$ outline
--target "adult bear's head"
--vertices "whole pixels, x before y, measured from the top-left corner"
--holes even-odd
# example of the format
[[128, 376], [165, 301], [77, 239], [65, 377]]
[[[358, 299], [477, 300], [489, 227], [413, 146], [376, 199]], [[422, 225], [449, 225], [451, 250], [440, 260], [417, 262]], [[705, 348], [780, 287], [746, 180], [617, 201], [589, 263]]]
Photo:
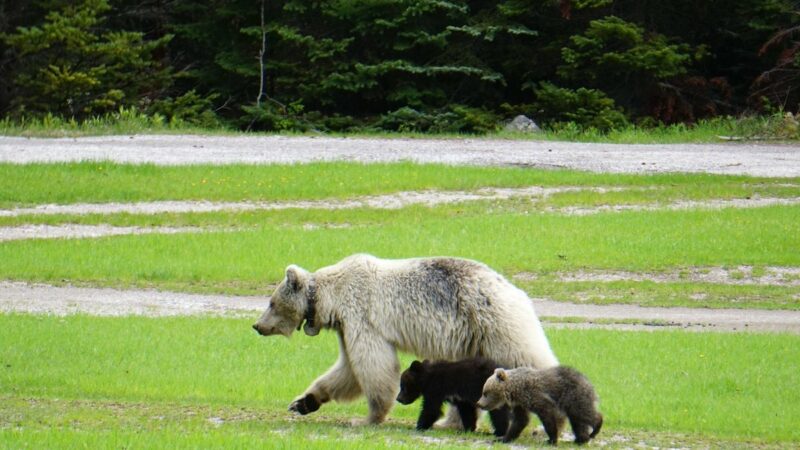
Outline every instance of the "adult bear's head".
[[305, 318], [306, 322], [304, 329], [307, 334], [316, 335], [319, 331], [314, 324], [315, 286], [311, 274], [298, 266], [291, 265], [286, 268], [286, 277], [277, 287], [270, 300], [269, 306], [253, 327], [259, 334], [266, 336], [280, 334], [289, 337], [295, 329], [299, 328]]

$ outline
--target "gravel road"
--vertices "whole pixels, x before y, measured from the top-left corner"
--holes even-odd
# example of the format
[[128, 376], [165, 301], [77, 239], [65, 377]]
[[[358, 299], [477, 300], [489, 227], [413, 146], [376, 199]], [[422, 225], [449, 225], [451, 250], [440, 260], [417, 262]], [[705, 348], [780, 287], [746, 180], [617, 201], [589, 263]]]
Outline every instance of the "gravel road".
[[[207, 315], [249, 317], [255, 320], [268, 304], [268, 297], [248, 297], [192, 294], [147, 290], [124, 290], [105, 288], [60, 287], [19, 282], [0, 282], [0, 312], [18, 312], [62, 315], [79, 313], [103, 316], [141, 315], [146, 316]], [[542, 299], [533, 299], [537, 313], [555, 326], [606, 327], [633, 329], [661, 329], [670, 328], [709, 331], [744, 331], [800, 333], [800, 311], [775, 311], [732, 309], [659, 308], [630, 305], [596, 305], [563, 303]], [[560, 322], [560, 318], [570, 318], [570, 323]], [[582, 320], [574, 323], [574, 317]], [[614, 324], [614, 320], [626, 322]]]
[[101, 160], [134, 163], [152, 163], [165, 165], [251, 163], [294, 163], [316, 161], [355, 161], [367, 163], [401, 161], [477, 165], [513, 165], [548, 168], [567, 168], [597, 172], [631, 173], [678, 172], [698, 172], [783, 177], [800, 177], [800, 145], [727, 144], [675, 144], [641, 145], [478, 139], [390, 139], [311, 137], [248, 136], [136, 135], [52, 139], [40, 138], [0, 137], [0, 161], [20, 163], [54, 161]]

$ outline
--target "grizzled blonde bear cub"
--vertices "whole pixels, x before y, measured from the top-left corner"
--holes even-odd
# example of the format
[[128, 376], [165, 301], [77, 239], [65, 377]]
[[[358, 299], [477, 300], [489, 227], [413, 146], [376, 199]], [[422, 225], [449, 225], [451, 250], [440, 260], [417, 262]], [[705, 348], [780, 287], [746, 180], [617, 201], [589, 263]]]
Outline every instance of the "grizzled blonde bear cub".
[[486, 382], [483, 388], [483, 394], [477, 404], [480, 408], [492, 410], [508, 404], [513, 410], [511, 424], [502, 442], [510, 442], [518, 437], [529, 421], [528, 411], [536, 413], [542, 423], [552, 445], [557, 445], [560, 432], [564, 425], [565, 419], [569, 419], [577, 444], [584, 444], [599, 433], [604, 418], [597, 410], [598, 397], [592, 385], [585, 376], [573, 368], [561, 366], [538, 370], [525, 367], [509, 370], [498, 368]]

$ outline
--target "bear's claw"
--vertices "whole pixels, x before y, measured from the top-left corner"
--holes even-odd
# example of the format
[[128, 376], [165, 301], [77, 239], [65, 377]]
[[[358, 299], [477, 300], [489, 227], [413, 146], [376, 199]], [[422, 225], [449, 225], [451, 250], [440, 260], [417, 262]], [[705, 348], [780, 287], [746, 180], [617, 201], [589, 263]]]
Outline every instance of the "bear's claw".
[[298, 413], [302, 415], [306, 415], [319, 409], [321, 405], [312, 394], [307, 394], [307, 395], [294, 401], [290, 404], [288, 409], [289, 411]]

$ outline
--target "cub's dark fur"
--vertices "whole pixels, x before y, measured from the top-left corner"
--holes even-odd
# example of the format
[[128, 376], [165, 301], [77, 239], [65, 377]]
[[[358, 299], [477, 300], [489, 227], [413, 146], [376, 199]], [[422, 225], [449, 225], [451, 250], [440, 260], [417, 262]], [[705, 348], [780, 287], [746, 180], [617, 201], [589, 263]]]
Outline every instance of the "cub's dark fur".
[[540, 370], [529, 368], [519, 368], [510, 370], [498, 369], [486, 382], [478, 406], [485, 409], [497, 408], [502, 405], [510, 406], [513, 410], [512, 422], [502, 441], [509, 442], [517, 438], [529, 421], [529, 411], [537, 414], [545, 429], [551, 444], [556, 445], [565, 421], [569, 419], [577, 444], [583, 444], [595, 437], [600, 430], [603, 422], [603, 417], [597, 410], [598, 397], [592, 385], [585, 376], [573, 368], [561, 366]]
[[[427, 360], [423, 362], [415, 361], [401, 374], [401, 390], [396, 400], [403, 404], [412, 404], [418, 397], [423, 396], [423, 405], [417, 424], [417, 430], [429, 429], [442, 414], [441, 408], [444, 401], [454, 404], [460, 415], [465, 430], [474, 431], [476, 427], [477, 415], [476, 403], [481, 396], [483, 385], [498, 366], [493, 360], [482, 358], [471, 358], [455, 362], [447, 362], [443, 361], [431, 362]], [[503, 436], [508, 428], [509, 416], [509, 409], [502, 406], [489, 412], [496, 436]]]

